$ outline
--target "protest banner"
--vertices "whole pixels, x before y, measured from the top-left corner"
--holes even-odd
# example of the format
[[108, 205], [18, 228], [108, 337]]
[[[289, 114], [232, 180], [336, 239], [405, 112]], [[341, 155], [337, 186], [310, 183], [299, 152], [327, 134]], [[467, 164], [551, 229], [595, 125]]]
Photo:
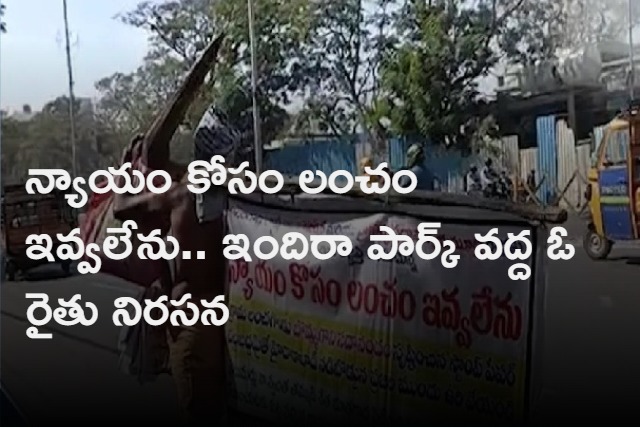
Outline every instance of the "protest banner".
[[[229, 234], [246, 234], [252, 242], [265, 235], [281, 240], [286, 232], [347, 235], [355, 247], [351, 256], [319, 260], [310, 255], [302, 261], [286, 260], [279, 256], [270, 260], [229, 261], [228, 290], [231, 315], [226, 330], [230, 363], [230, 378], [237, 410], [266, 420], [314, 425], [332, 422], [366, 424], [392, 423], [397, 425], [449, 420], [453, 423], [464, 421], [512, 423], [525, 420], [538, 391], [534, 353], [539, 354], [540, 325], [544, 290], [542, 230], [518, 216], [456, 207], [397, 207], [396, 212], [373, 202], [352, 201], [348, 198], [296, 196], [295, 204], [274, 197], [266, 204], [264, 194], [258, 198], [230, 198], [226, 216]], [[380, 224], [417, 239], [417, 224], [426, 221], [443, 223], [438, 237], [455, 241], [460, 258], [457, 268], [445, 269], [438, 258], [427, 262], [414, 256], [374, 261], [367, 256], [370, 235], [378, 235]], [[534, 273], [528, 281], [512, 281], [506, 273], [515, 262], [504, 258], [494, 261], [479, 261], [474, 254], [476, 233], [485, 233], [498, 226], [501, 239], [527, 229], [531, 231], [534, 252], [526, 262]]]

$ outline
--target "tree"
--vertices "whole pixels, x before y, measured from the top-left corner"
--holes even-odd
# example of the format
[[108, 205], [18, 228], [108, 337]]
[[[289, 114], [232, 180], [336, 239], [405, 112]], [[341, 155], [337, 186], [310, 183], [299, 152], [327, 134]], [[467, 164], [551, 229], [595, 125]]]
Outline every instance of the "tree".
[[484, 76], [499, 61], [499, 55], [491, 44], [500, 29], [500, 23], [504, 18], [496, 16], [496, 12], [483, 3], [473, 8], [464, 7], [457, 1], [447, 1], [432, 5], [421, 2], [409, 3], [403, 7], [402, 16], [395, 24], [402, 40], [387, 57], [382, 67], [381, 77], [385, 95], [377, 103], [377, 115], [389, 118], [393, 132], [426, 138], [448, 146], [463, 146], [469, 143], [483, 118], [481, 101], [477, 90], [478, 78]]
[[0, 31], [1, 33], [5, 33], [6, 31], [6, 23], [4, 22], [5, 6], [3, 3], [0, 3]]
[[[303, 111], [296, 114], [296, 123], [319, 122], [323, 129], [339, 136], [363, 130], [384, 150], [383, 138], [388, 131], [431, 138], [449, 145], [465, 144], [484, 118], [483, 103], [478, 97], [477, 84], [499, 61], [507, 59], [529, 64], [553, 56], [559, 43], [558, 31], [565, 16], [555, 0], [347, 0], [335, 3], [316, 0], [255, 0], [255, 31], [257, 36], [258, 100], [261, 109], [263, 142], [278, 136], [291, 121], [284, 109], [294, 96], [305, 96]], [[104, 124], [111, 123], [123, 134], [143, 129], [214, 34], [224, 32], [228, 35], [212, 80], [208, 81], [186, 120], [186, 128], [191, 130], [212, 98], [225, 103], [234, 121], [245, 130], [251, 130], [250, 61], [246, 3], [233, 0], [168, 0], [161, 2], [142, 2], [132, 11], [120, 17], [125, 23], [148, 30], [150, 49], [143, 65], [131, 75], [116, 74], [99, 82], [98, 87], [103, 96], [99, 107]]]
[[[69, 98], [64, 96], [48, 102], [34, 117], [27, 121], [19, 121], [9, 118], [2, 121], [2, 168], [3, 178], [12, 181], [24, 181], [30, 168], [61, 168], [71, 171], [71, 148], [69, 142], [70, 127], [69, 118]], [[76, 144], [78, 159], [82, 160], [78, 165], [79, 175], [87, 176], [98, 169], [111, 165], [117, 158], [124, 142], [120, 143], [96, 124], [94, 113], [89, 105], [81, 99], [77, 99], [75, 104], [76, 130]]]
[[[605, 41], [626, 41], [629, 25], [628, 0], [609, 0], [604, 2], [595, 0], [542, 0], [538, 1], [522, 0], [509, 16], [504, 25], [503, 36], [500, 40], [500, 46], [510, 59], [520, 63], [530, 64], [547, 59], [552, 59], [558, 54], [558, 50], [563, 48], [574, 49], [590, 44]], [[640, 21], [640, 8], [634, 6], [632, 10], [632, 24], [637, 25]], [[502, 8], [508, 7], [508, 0]], [[501, 8], [499, 1], [497, 8]]]
[[390, 130], [396, 133], [429, 136], [442, 141], [456, 140], [477, 128], [483, 117], [475, 118], [482, 103], [477, 100], [477, 81], [500, 61], [534, 62], [551, 57], [555, 51], [556, 27], [540, 23], [555, 23], [559, 12], [556, 0], [482, 0], [472, 3], [461, 0], [433, 0], [426, 2], [395, 0], [347, 0], [337, 3], [313, 2], [310, 44], [305, 52], [306, 74], [312, 77], [310, 95], [301, 119], [318, 118], [325, 129], [334, 134], [351, 134], [358, 128], [368, 131], [370, 138], [379, 143], [376, 152], [382, 152], [385, 118], [391, 120]]
[[[564, 47], [572, 48], [580, 46], [586, 43], [592, 43], [607, 40], [615, 40], [619, 41], [627, 39], [629, 26], [629, 0], [610, 0], [603, 2], [592, 0], [567, 0], [564, 11], [566, 15], [562, 41]], [[631, 25], [637, 25], [640, 21], [640, 9], [636, 6], [632, 8]], [[632, 6], [637, 2], [631, 1]]]
[[312, 1], [311, 37], [305, 51], [304, 65], [300, 71], [307, 76], [310, 96], [306, 103], [306, 116], [320, 120], [320, 127], [336, 135], [352, 134], [360, 128], [371, 133], [373, 138], [379, 137], [377, 124], [371, 121], [370, 102], [378, 96], [380, 60], [389, 44], [388, 34], [391, 24], [389, 17], [391, 2], [387, 0], [345, 0], [341, 2]]
[[5, 118], [0, 122], [1, 126], [2, 142], [2, 154], [1, 159], [2, 165], [1, 169], [3, 182], [11, 184], [19, 181], [22, 177], [26, 176], [27, 168], [24, 168], [24, 151], [21, 149], [28, 135], [28, 123], [20, 122], [10, 118]]
[[126, 74], [118, 72], [97, 82], [95, 87], [102, 94], [98, 107], [101, 118], [112, 123], [116, 127], [124, 132], [131, 134], [144, 129], [150, 124], [158, 110], [162, 108], [167, 99], [177, 90], [183, 73], [183, 63], [173, 58], [167, 58], [161, 62], [147, 61], [132, 73]]
[[[239, 123], [251, 128], [252, 122], [247, 120], [250, 105], [250, 63], [246, 3], [229, 0], [172, 0], [158, 3], [142, 2], [132, 11], [119, 17], [124, 23], [148, 30], [150, 49], [142, 67], [130, 75], [116, 74], [98, 82], [98, 88], [103, 95], [100, 107], [105, 116], [114, 119], [118, 126], [128, 130], [143, 129], [148, 121], [163, 104], [213, 35], [223, 32], [227, 35], [227, 44], [220, 53], [213, 79], [209, 80], [187, 117], [186, 128], [193, 128], [211, 99], [223, 99], [237, 104], [228, 107]], [[278, 133], [287, 116], [283, 106], [289, 103], [289, 95], [302, 87], [301, 76], [294, 74], [296, 55], [308, 34], [305, 28], [305, 1], [299, 0], [288, 1], [256, 0], [256, 25], [259, 78], [258, 100], [263, 118], [262, 136], [265, 141]]]
[[401, 5], [394, 17], [395, 46], [386, 50], [380, 74], [383, 93], [374, 102], [377, 121], [387, 118], [394, 133], [425, 139], [450, 147], [468, 147], [478, 132], [491, 132], [486, 126], [488, 110], [478, 91], [479, 79], [484, 78], [499, 62], [509, 60], [528, 64], [552, 56], [555, 48], [555, 29], [545, 25], [557, 11], [551, 4], [557, 0], [480, 0], [473, 2], [461, 0], [434, 0], [426, 2], [409, 0]]
[[491, 4], [485, 5], [485, 8], [491, 10], [492, 20], [491, 33], [496, 51], [505, 63], [516, 63], [524, 65], [530, 65], [555, 58], [558, 50], [563, 44], [563, 39], [567, 18], [566, 10], [562, 1], [554, 0], [492, 0]]

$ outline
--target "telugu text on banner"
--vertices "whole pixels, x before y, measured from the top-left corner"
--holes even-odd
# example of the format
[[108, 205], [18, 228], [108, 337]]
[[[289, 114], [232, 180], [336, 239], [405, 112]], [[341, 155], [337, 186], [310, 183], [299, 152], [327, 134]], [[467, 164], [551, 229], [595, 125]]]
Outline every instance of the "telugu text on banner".
[[[226, 330], [238, 410], [269, 420], [282, 420], [285, 415], [292, 423], [355, 422], [368, 425], [393, 420], [395, 424], [424, 423], [433, 418], [480, 421], [521, 421], [526, 408], [531, 289], [534, 278], [526, 281], [511, 281], [506, 272], [514, 262], [504, 258], [494, 261], [479, 261], [474, 255], [476, 233], [486, 234], [492, 227], [499, 227], [501, 239], [509, 233], [520, 233], [524, 228], [512, 226], [482, 226], [443, 221], [438, 237], [455, 241], [460, 260], [456, 268], [445, 269], [438, 258], [429, 262], [414, 256], [374, 261], [367, 256], [370, 235], [380, 234], [379, 225], [387, 225], [398, 233], [417, 237], [418, 218], [387, 214], [318, 214], [281, 210], [231, 200], [227, 214], [228, 234], [246, 234], [251, 242], [268, 235], [280, 240], [285, 233], [338, 234], [350, 237], [354, 248], [351, 256], [319, 260], [310, 255], [302, 261], [287, 261], [279, 256], [271, 260], [229, 261], [229, 302], [231, 314]], [[523, 262], [532, 267], [536, 252], [535, 243], [532, 258]]]

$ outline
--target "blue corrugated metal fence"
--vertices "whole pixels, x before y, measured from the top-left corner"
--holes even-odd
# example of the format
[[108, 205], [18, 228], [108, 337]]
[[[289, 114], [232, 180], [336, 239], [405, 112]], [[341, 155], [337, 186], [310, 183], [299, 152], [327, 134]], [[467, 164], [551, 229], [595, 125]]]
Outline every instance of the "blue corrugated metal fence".
[[547, 205], [553, 202], [556, 196], [557, 174], [557, 156], [556, 133], [556, 116], [544, 116], [537, 118], [536, 122], [538, 151], [538, 174], [539, 179], [545, 178], [543, 183], [540, 187], [538, 194], [540, 201]]
[[[372, 148], [365, 135], [355, 135], [345, 139], [317, 139], [307, 142], [301, 141], [296, 144], [286, 145], [280, 149], [265, 152], [265, 168], [275, 169], [287, 175], [297, 175], [306, 170], [319, 170], [328, 175], [337, 170], [345, 170], [358, 175], [360, 160], [365, 156], [378, 157], [372, 152]], [[539, 199], [546, 204], [553, 203], [557, 196], [559, 165], [567, 160], [558, 158], [563, 154], [558, 151], [557, 119], [555, 116], [543, 116], [536, 119], [537, 143], [536, 155], [530, 156], [535, 165], [528, 161], [526, 165], [522, 165], [523, 149], [519, 156], [511, 155], [515, 160], [504, 168], [520, 170], [523, 180], [530, 169], [536, 169], [536, 175], [539, 180], [544, 176], [545, 180], [538, 192]], [[441, 190], [452, 192], [462, 191], [463, 178], [470, 164], [481, 164], [486, 156], [481, 153], [470, 156], [464, 156], [459, 152], [443, 149], [435, 145], [425, 144], [425, 165], [439, 178]], [[390, 139], [388, 147], [390, 168], [397, 171], [406, 167], [405, 155], [409, 146], [416, 141], [398, 137]], [[594, 128], [595, 150], [600, 144], [607, 125]], [[517, 142], [512, 151], [517, 153]]]
[[[287, 145], [280, 149], [265, 152], [265, 169], [275, 169], [286, 175], [297, 175], [306, 170], [319, 170], [328, 175], [338, 169], [346, 170], [357, 175], [361, 157], [371, 155], [371, 148], [369, 143], [359, 136], [345, 140], [317, 140], [307, 143], [303, 142]], [[479, 155], [463, 156], [460, 152], [444, 149], [435, 145], [425, 144], [425, 166], [433, 172], [438, 178], [441, 190], [452, 192], [462, 192], [463, 178], [471, 164], [478, 164], [482, 162]], [[389, 165], [391, 169], [396, 171], [406, 167], [406, 152], [409, 146], [415, 142], [405, 138], [390, 138], [389, 143]]]
[[314, 171], [319, 170], [328, 175], [337, 170], [345, 170], [353, 174], [357, 174], [356, 155], [354, 144], [348, 141], [332, 140], [320, 140], [309, 144], [305, 143], [285, 146], [283, 149], [273, 150], [265, 152], [265, 169], [270, 169], [277, 170], [285, 175], [298, 175], [306, 170], [310, 170]]

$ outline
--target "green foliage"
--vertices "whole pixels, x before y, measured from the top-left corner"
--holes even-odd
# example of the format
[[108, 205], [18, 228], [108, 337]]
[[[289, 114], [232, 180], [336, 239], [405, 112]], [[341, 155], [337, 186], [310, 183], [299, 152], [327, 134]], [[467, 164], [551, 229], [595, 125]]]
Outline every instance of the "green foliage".
[[[477, 85], [495, 66], [506, 61], [529, 64], [553, 57], [558, 47], [567, 46], [566, 24], [576, 18], [556, 0], [345, 0], [339, 3], [314, 0], [254, 0], [255, 32], [257, 36], [258, 102], [262, 113], [264, 142], [285, 132], [287, 124], [295, 123], [298, 132], [315, 127], [319, 131], [342, 135], [364, 130], [378, 143], [387, 132], [431, 138], [448, 146], [467, 146], [477, 132], [488, 132], [481, 124], [487, 116]], [[104, 109], [121, 111], [115, 115], [130, 131], [144, 126], [214, 34], [227, 33], [227, 41], [212, 79], [189, 115], [188, 124], [191, 128], [211, 99], [224, 100], [234, 119], [244, 131], [251, 131], [250, 59], [247, 5], [245, 1], [225, 0], [169, 0], [158, 2], [143, 1], [135, 10], [120, 17], [125, 23], [148, 30], [151, 48], [143, 66], [130, 76], [115, 75], [99, 83]], [[295, 96], [304, 98], [302, 111], [292, 120], [284, 110]]]
[[[175, 0], [162, 2], [142, 2], [132, 11], [119, 17], [124, 23], [148, 30], [150, 49], [143, 66], [131, 75], [115, 74], [98, 82], [97, 87], [103, 96], [99, 107], [111, 118], [117, 118], [117, 125], [128, 131], [145, 128], [149, 121], [163, 105], [201, 51], [214, 36], [224, 32], [228, 42], [222, 49], [213, 75], [188, 114], [186, 127], [192, 129], [211, 100], [225, 104], [231, 117], [248, 137], [252, 128], [250, 78], [250, 56], [246, 2], [227, 0], [210, 1], [200, 0]], [[288, 104], [290, 94], [299, 90], [299, 76], [295, 75], [299, 47], [307, 36], [305, 24], [305, 2], [298, 0], [290, 1], [256, 0], [257, 63], [259, 74], [257, 100], [261, 109], [263, 141], [268, 141], [279, 133], [288, 116], [282, 105]]]
[[345, 0], [341, 2], [312, 1], [310, 34], [309, 43], [305, 46], [304, 59], [301, 70], [306, 76], [310, 89], [310, 96], [305, 105], [306, 109], [305, 115], [319, 120], [322, 130], [337, 134], [351, 134], [359, 128], [376, 130], [376, 124], [371, 122], [370, 101], [376, 98], [379, 90], [379, 78], [378, 73], [381, 58], [389, 43], [388, 32], [390, 25], [388, 16], [389, 0]]
[[0, 3], [0, 31], [1, 33], [5, 33], [6, 31], [6, 24], [4, 20], [5, 10], [6, 8], [4, 4]]
[[[510, 63], [532, 64], [552, 58], [559, 48], [572, 47], [579, 42], [618, 38], [626, 32], [626, 0], [569, 0], [563, 3], [556, 0], [345, 0], [337, 2], [314, 0], [253, 0], [255, 25], [258, 80], [256, 97], [261, 111], [263, 143], [290, 133], [309, 134], [320, 131], [340, 135], [366, 131], [380, 154], [386, 149], [383, 136], [390, 134], [429, 138], [447, 147], [466, 147], [477, 145], [496, 130], [479, 90], [479, 82], [497, 66]], [[244, 132], [247, 146], [252, 143], [252, 103], [250, 77], [251, 64], [247, 4], [246, 0], [159, 0], [140, 2], [135, 9], [118, 17], [124, 23], [147, 31], [150, 48], [141, 66], [132, 73], [116, 73], [95, 83], [101, 95], [95, 114], [89, 116], [78, 107], [76, 140], [82, 172], [113, 163], [132, 136], [145, 129], [165, 103], [208, 42], [221, 33], [227, 34], [215, 67], [173, 141], [172, 152], [176, 161], [189, 161], [192, 151], [191, 134], [204, 110], [213, 100], [224, 106], [234, 123]], [[3, 174], [21, 178], [29, 167], [70, 167], [68, 100], [63, 97], [53, 101], [29, 122], [3, 121]], [[4, 32], [4, 6], [0, 6], [0, 21]], [[640, 19], [640, 8], [633, 12], [634, 23]], [[289, 115], [294, 100], [299, 110]]]
[[566, 15], [562, 2], [555, 0], [496, 0], [485, 4], [485, 9], [490, 11], [493, 18], [492, 31], [497, 53], [504, 56], [511, 62], [527, 65], [550, 59], [556, 55], [556, 50], [562, 43], [562, 36], [566, 20]]
[[386, 48], [380, 71], [382, 92], [378, 98], [373, 100], [373, 120], [379, 122], [385, 117], [390, 123], [390, 132], [430, 139], [448, 147], [468, 147], [482, 135], [492, 135], [497, 129], [486, 126], [489, 111], [478, 89], [480, 81], [499, 65], [514, 63], [528, 65], [554, 58], [559, 48], [567, 45], [565, 24], [572, 18], [557, 0], [435, 0], [427, 2], [411, 1], [404, 2], [393, 18], [395, 39], [393, 49]]
[[[48, 103], [30, 120], [20, 121], [10, 118], [2, 120], [2, 169], [3, 179], [10, 181], [21, 181], [25, 179], [29, 168], [62, 168], [72, 171], [72, 150], [70, 142], [69, 101], [68, 97], [60, 97]], [[76, 100], [75, 107], [76, 131], [75, 135], [79, 174], [86, 176], [97, 169], [111, 165], [116, 161], [123, 144], [106, 129], [97, 124], [91, 107]]]
[[500, 59], [490, 44], [496, 34], [492, 30], [494, 17], [482, 4], [474, 8], [460, 8], [454, 1], [431, 6], [417, 2], [403, 7], [402, 17], [396, 24], [398, 33], [402, 35], [401, 41], [383, 62], [381, 76], [385, 94], [377, 101], [378, 115], [387, 117], [391, 123], [391, 128], [394, 133], [430, 138], [447, 146], [468, 144], [483, 117], [481, 109], [483, 101], [479, 99], [478, 78], [485, 75]]

